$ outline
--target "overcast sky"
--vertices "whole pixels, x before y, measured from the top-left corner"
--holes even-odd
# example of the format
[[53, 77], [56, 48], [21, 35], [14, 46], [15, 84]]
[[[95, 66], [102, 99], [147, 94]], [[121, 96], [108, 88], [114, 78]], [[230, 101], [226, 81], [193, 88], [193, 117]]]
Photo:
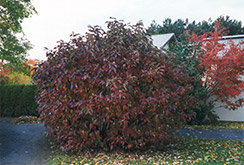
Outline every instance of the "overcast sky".
[[140, 20], [142, 20], [145, 27], [148, 27], [153, 20], [160, 24], [165, 19], [170, 17], [173, 21], [177, 19], [184, 19], [188, 18], [190, 22], [194, 20], [199, 21], [211, 19], [214, 20], [221, 15], [225, 16], [229, 15], [231, 19], [236, 19], [242, 21], [244, 24], [244, 0], [88, 0], [32, 0], [32, 2], [39, 14], [35, 15], [30, 18], [24, 20], [22, 26], [28, 40], [34, 45], [33, 49], [29, 51], [29, 58], [34, 59], [40, 59], [45, 60], [46, 58], [44, 47], [51, 49], [57, 44], [57, 41], [61, 40], [68, 41], [69, 35], [73, 32], [82, 34], [86, 34], [88, 25], [99, 25], [105, 28], [105, 22], [109, 20], [109, 17], [114, 17], [134, 24]]

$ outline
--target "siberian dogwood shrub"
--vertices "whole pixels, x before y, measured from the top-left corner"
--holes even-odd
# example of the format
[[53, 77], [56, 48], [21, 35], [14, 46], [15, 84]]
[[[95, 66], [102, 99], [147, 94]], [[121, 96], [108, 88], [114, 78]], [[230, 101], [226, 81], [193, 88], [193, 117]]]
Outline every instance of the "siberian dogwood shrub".
[[192, 94], [192, 89], [193, 78], [183, 71], [184, 67], [180, 65], [175, 65], [173, 61], [174, 54], [166, 54], [152, 45], [151, 39], [146, 35], [141, 23], [132, 26], [116, 20], [107, 22], [107, 32], [98, 26], [90, 27], [89, 32], [83, 36], [75, 34], [71, 35], [71, 40], [68, 42], [61, 41], [57, 47], [47, 53], [48, 59], [37, 68], [34, 78], [36, 84], [38, 88], [37, 99], [40, 114], [49, 129], [48, 135], [53, 137], [61, 148], [74, 151], [79, 149], [90, 148], [106, 148], [111, 150], [115, 148], [130, 149], [142, 149], [150, 147], [162, 147], [171, 140], [173, 129], [183, 124], [186, 120], [186, 118], [191, 116], [191, 107], [195, 107], [195, 100]]

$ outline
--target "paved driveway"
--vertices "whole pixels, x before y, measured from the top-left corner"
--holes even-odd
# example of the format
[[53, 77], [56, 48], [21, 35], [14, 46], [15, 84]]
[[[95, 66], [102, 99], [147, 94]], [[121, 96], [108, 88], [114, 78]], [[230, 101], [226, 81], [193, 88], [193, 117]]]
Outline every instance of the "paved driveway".
[[228, 140], [244, 140], [244, 130], [228, 130], [224, 129], [214, 130], [194, 129], [193, 130], [189, 129], [180, 129], [179, 132], [179, 136], [191, 137], [204, 138], [211, 139]]
[[15, 165], [22, 164], [20, 165], [27, 164], [47, 164], [47, 163], [46, 159], [49, 153], [49, 144], [47, 139], [43, 134], [46, 130], [43, 124], [26, 124], [14, 125], [9, 122], [13, 119], [9, 118], [0, 118], [0, 164], [11, 164]]

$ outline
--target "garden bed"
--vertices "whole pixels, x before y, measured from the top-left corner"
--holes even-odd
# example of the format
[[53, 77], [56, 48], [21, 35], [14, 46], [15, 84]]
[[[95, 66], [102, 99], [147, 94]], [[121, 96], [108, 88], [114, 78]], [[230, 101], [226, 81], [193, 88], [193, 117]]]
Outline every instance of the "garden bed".
[[34, 123], [41, 123], [41, 119], [35, 116], [21, 116], [11, 121], [12, 124], [19, 124]]

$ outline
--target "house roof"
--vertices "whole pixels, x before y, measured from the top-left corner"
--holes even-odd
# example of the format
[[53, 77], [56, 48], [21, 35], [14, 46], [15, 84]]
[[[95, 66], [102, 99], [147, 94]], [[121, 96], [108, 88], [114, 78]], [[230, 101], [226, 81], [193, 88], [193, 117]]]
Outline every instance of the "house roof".
[[158, 47], [158, 48], [163, 47], [169, 42], [172, 40], [175, 41], [177, 41], [174, 33], [168, 33], [166, 34], [152, 35], [153, 44]]
[[243, 33], [242, 35], [235, 35], [223, 36], [221, 40], [225, 40], [234, 39], [239, 39], [244, 38], [244, 37]]

